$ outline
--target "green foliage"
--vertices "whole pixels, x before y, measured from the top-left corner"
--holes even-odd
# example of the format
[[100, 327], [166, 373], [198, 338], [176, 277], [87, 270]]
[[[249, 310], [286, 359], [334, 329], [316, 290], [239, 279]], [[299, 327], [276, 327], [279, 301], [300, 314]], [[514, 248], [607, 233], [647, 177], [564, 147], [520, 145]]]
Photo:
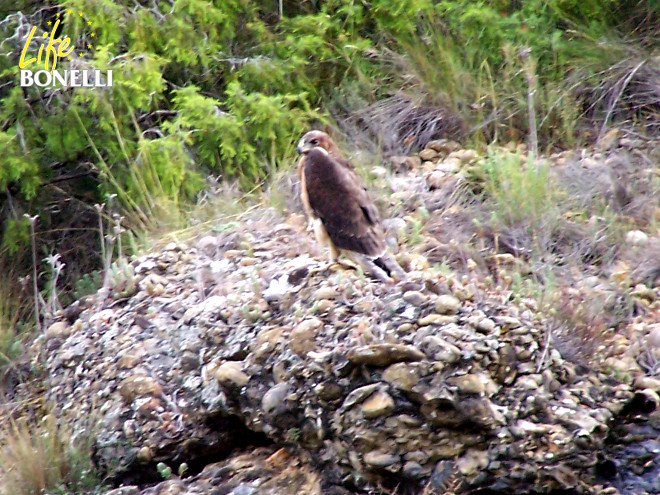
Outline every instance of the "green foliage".
[[[581, 136], [579, 124], [598, 115], [592, 111], [610, 85], [613, 93], [604, 99], [611, 101], [637, 63], [653, 55], [652, 48], [658, 48], [658, 38], [650, 33], [660, 25], [660, 10], [649, 5], [644, 14], [638, 12], [636, 16], [644, 27], [635, 28], [621, 19], [622, 10], [632, 15], [621, 2], [584, 2], [552, 0], [534, 0], [522, 2], [443, 0], [415, 11], [418, 18], [410, 24], [410, 16], [402, 15], [399, 20], [413, 29], [390, 28], [388, 44], [375, 47], [382, 72], [379, 78], [370, 73], [374, 94], [386, 95], [405, 91], [411, 99], [432, 107], [448, 108], [463, 118], [478, 142], [506, 142], [524, 140], [534, 121], [538, 131], [538, 141], [542, 148], [573, 146]], [[646, 100], [644, 91], [631, 95], [636, 101], [628, 106], [627, 113], [640, 114], [640, 108], [654, 107], [649, 113], [657, 112], [657, 106]], [[632, 87], [655, 87], [659, 80], [648, 71], [641, 71]], [[391, 125], [399, 117], [395, 108], [384, 121]], [[638, 60], [622, 68], [617, 65], [631, 57]], [[619, 67], [619, 78], [607, 75], [610, 70]], [[614, 79], [610, 84], [601, 84], [607, 78]], [[631, 39], [641, 39], [636, 46]], [[646, 45], [652, 50], [639, 50]]]
[[172, 469], [166, 464], [162, 462], [159, 462], [156, 467], [159, 474], [162, 478], [166, 480], [169, 479], [172, 475]]
[[536, 163], [530, 158], [517, 153], [501, 152], [489, 149], [488, 156], [478, 165], [483, 168], [485, 182], [484, 187], [487, 202], [492, 205], [493, 224], [502, 227], [510, 227], [518, 225], [523, 222], [538, 225], [556, 215], [557, 196], [558, 192], [556, 188], [549, 179], [547, 164], [541, 161]]
[[[542, 83], [536, 99], [544, 126], [549, 132], [541, 137], [551, 136], [565, 129], [562, 109], [566, 109], [568, 99], [560, 100], [566, 95], [550, 84], [546, 88], [545, 82], [564, 74], [560, 51], [562, 33], [547, 14], [548, 10], [524, 6], [521, 11], [507, 12], [496, 2], [466, 2], [442, 1], [427, 12], [414, 33], [396, 38], [398, 72], [395, 81], [404, 80], [409, 92], [420, 96], [428, 103], [450, 108], [457, 114], [466, 118], [482, 140], [491, 141], [520, 139], [526, 126], [528, 84], [523, 69], [523, 61], [520, 56], [521, 50], [529, 49], [533, 59], [541, 69], [540, 78]], [[566, 121], [576, 115], [565, 115]]]
[[138, 289], [138, 279], [136, 276], [133, 265], [129, 264], [124, 258], [120, 258], [117, 262], [113, 263], [110, 269], [109, 280], [110, 287], [112, 290], [112, 297], [118, 299], [130, 297], [136, 293]]
[[606, 2], [563, 0], [534, 0], [517, 3], [483, 0], [472, 2], [446, 0], [437, 3], [435, 11], [440, 14], [453, 39], [477, 56], [479, 64], [485, 62], [495, 71], [502, 69], [507, 62], [503, 49], [507, 45], [530, 48], [534, 57], [539, 60], [539, 75], [543, 78], [555, 78], [565, 67], [567, 60], [567, 52], [576, 35], [581, 31], [595, 29], [594, 26], [604, 28], [614, 7], [618, 2], [611, 0]]
[[2, 243], [11, 256], [24, 246], [28, 244], [30, 236], [29, 231], [29, 220], [24, 217], [18, 218], [10, 218], [6, 221]]
[[101, 288], [103, 281], [102, 273], [95, 269], [93, 272], [85, 274], [75, 283], [74, 297], [76, 300], [95, 293]]
[[[57, 10], [64, 13], [67, 7], [85, 16], [62, 15], [62, 32], [71, 38], [79, 50], [92, 45], [84, 57], [94, 68], [113, 71], [113, 87], [105, 89], [77, 89], [48, 96], [35, 88], [17, 88], [18, 71], [16, 65], [3, 66], [0, 77], [6, 82], [0, 119], [9, 124], [0, 136], [5, 153], [0, 171], [0, 191], [9, 185], [20, 207], [17, 217], [30, 205], [38, 212], [54, 192], [49, 181], [53, 178], [72, 195], [91, 195], [90, 202], [101, 202], [107, 194], [117, 194], [132, 229], [150, 229], [157, 221], [165, 203], [182, 206], [202, 189], [204, 174], [220, 172], [225, 178], [236, 177], [249, 188], [282, 162], [288, 163], [296, 139], [308, 126], [309, 120], [323, 118], [314, 108], [321, 95], [313, 66], [338, 57], [339, 49], [332, 44], [342, 28], [319, 13], [310, 15], [326, 25], [318, 32], [316, 23], [307, 24], [308, 36], [320, 41], [309, 45], [308, 53], [300, 49], [306, 38], [297, 34], [301, 26], [283, 21], [284, 30], [279, 32], [264, 22], [263, 11], [251, 2], [236, 1], [211, 3], [199, 0], [176, 0], [171, 9], [137, 8], [127, 2], [71, 0]], [[16, 248], [25, 235], [20, 233], [20, 222], [12, 222], [4, 230], [4, 244]], [[76, 176], [82, 165], [98, 185], [59, 182], [59, 177]], [[322, 46], [329, 47], [311, 67], [305, 57]], [[31, 22], [44, 26], [52, 11], [32, 15]], [[342, 60], [323, 66], [337, 76], [331, 65], [346, 67]], [[19, 20], [10, 19], [4, 26], [9, 34]], [[66, 69], [69, 62], [60, 59], [58, 68]]]
[[[6, 131], [0, 133], [0, 148], [2, 152], [0, 171], [0, 191], [5, 190], [11, 184], [17, 184], [20, 192], [27, 199], [32, 199], [36, 194], [40, 182], [38, 161], [39, 153], [31, 152], [26, 141], [25, 132], [28, 131], [19, 120], [14, 125]], [[2, 101], [3, 105], [11, 105], [17, 102], [16, 97], [18, 93], [14, 90], [10, 96]]]
[[302, 431], [298, 428], [293, 428], [289, 429], [286, 434], [286, 441], [290, 443], [295, 443], [299, 442], [302, 437]]

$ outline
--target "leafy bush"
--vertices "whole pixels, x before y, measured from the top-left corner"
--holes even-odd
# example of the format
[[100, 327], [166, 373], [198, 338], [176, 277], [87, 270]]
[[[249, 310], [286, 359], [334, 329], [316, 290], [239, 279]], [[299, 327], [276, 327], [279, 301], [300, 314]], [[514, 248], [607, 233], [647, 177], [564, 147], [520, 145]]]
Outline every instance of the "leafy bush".
[[[27, 269], [31, 257], [19, 255], [29, 238], [23, 212], [40, 212], [37, 228], [38, 251], [57, 251], [66, 244], [67, 231], [74, 229], [83, 234], [77, 239], [82, 246], [98, 242], [93, 204], [105, 202], [108, 195], [116, 194], [122, 215], [126, 216], [129, 228], [143, 232], [158, 228], [164, 222], [171, 226], [173, 216], [203, 189], [205, 175], [220, 173], [225, 179], [236, 178], [250, 187], [292, 154], [295, 143], [310, 119], [320, 119], [310, 95], [319, 97], [317, 81], [294, 75], [307, 66], [304, 56], [280, 58], [296, 51], [302, 39], [289, 33], [273, 33], [254, 4], [242, 2], [220, 2], [216, 5], [196, 0], [174, 2], [171, 13], [149, 8], [135, 8], [133, 3], [106, 1], [101, 2], [73, 1], [29, 15], [9, 15], [0, 28], [7, 37], [13, 63], [0, 66], [3, 129], [0, 138], [5, 153], [0, 158], [0, 211], [4, 226], [0, 256], [17, 255]], [[33, 24], [42, 27], [60, 11], [67, 34], [81, 46], [94, 44], [81, 62], [83, 68], [113, 69], [113, 88], [61, 90], [17, 87], [17, 62], [24, 39], [20, 34]], [[68, 267], [75, 269], [64, 281], [70, 289], [78, 276], [101, 265], [102, 259], [88, 259], [77, 248], [61, 253]], [[47, 206], [62, 202], [63, 196], [73, 200], [86, 214], [70, 214], [64, 220]], [[75, 270], [77, 260], [86, 262], [80, 270]], [[61, 60], [58, 68], [66, 68], [68, 62]], [[93, 255], [99, 248], [86, 251]]]

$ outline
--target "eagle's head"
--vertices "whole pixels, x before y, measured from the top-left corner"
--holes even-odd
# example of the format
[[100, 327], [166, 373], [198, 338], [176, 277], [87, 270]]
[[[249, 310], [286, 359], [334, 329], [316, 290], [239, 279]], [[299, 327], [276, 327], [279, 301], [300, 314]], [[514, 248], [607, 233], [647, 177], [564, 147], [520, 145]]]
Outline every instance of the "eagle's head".
[[328, 134], [322, 131], [316, 130], [312, 130], [305, 134], [298, 143], [297, 148], [298, 153], [303, 154], [307, 154], [312, 149], [317, 147], [321, 148], [333, 156], [341, 156], [339, 150]]

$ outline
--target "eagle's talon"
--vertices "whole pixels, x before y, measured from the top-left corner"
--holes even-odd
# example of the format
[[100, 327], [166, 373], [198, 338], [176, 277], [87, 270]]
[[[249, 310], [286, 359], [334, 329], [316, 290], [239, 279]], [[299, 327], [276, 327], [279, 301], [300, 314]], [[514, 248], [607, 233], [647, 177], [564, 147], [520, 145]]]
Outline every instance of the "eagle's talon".
[[330, 261], [326, 267], [326, 270], [332, 272], [342, 271], [343, 267], [341, 263], [337, 261]]
[[351, 270], [358, 271], [358, 266], [347, 260], [338, 261], [340, 260], [329, 261], [328, 270], [332, 271]]

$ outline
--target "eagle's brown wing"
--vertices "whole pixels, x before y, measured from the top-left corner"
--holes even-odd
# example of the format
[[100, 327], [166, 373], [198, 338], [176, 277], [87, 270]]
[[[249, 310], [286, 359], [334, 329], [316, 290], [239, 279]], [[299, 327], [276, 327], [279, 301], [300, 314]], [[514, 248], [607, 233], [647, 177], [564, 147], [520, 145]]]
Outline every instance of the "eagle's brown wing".
[[308, 152], [302, 165], [302, 179], [310, 208], [315, 216], [319, 218], [336, 247], [373, 257], [381, 256], [386, 250], [384, 235], [378, 211], [376, 207], [362, 183], [350, 164], [346, 165], [316, 147]]
[[[347, 160], [341, 156], [336, 156], [330, 155], [335, 161], [349, 170], [353, 171], [355, 170], [353, 165]], [[359, 177], [357, 175], [356, 178], [360, 181]]]

